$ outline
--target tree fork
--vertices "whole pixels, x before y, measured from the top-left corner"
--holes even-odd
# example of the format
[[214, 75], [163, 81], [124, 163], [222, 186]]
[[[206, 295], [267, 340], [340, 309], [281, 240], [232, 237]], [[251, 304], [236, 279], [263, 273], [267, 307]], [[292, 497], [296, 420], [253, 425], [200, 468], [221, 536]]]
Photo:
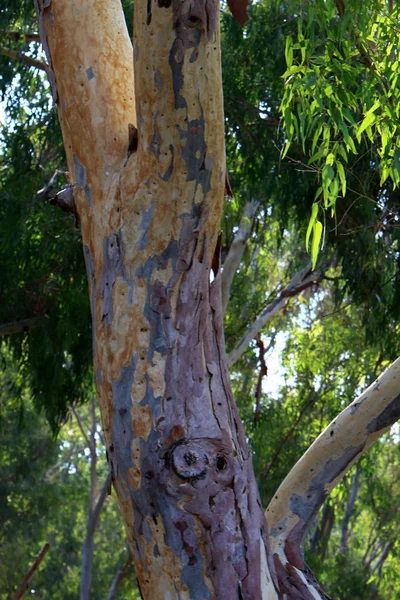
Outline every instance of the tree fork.
[[[36, 3], [40, 28], [52, 78], [74, 191], [74, 201], [81, 227], [91, 298], [95, 375], [110, 463], [143, 598], [242, 599], [278, 598], [268, 562], [266, 522], [260, 505], [251, 459], [230, 387], [223, 334], [219, 266], [215, 256], [225, 183], [224, 128], [217, 1], [139, 0], [135, 6], [135, 35], [133, 52], [135, 65], [137, 122], [133, 86], [132, 52], [120, 3], [90, 0], [78, 5], [64, 0]], [[138, 128], [137, 148], [129, 140], [131, 128]], [[214, 258], [215, 273], [212, 285], [209, 277]]]

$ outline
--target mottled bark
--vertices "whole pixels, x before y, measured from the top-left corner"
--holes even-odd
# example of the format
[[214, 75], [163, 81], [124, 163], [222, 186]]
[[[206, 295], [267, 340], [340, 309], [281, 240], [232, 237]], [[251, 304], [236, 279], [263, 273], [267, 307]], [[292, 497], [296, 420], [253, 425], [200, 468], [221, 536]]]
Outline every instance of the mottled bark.
[[[137, 121], [135, 117], [131, 49], [120, 5], [99, 0], [88, 0], [79, 6], [63, 0], [55, 0], [49, 5], [38, 5], [38, 14], [59, 111], [73, 187], [74, 202], [81, 226], [91, 299], [95, 372], [109, 459], [143, 598], [240, 599], [277, 598], [267, 561], [267, 533], [244, 433], [230, 389], [223, 337], [218, 235], [225, 185], [224, 129], [217, 2], [136, 2], [134, 48]], [[214, 281], [210, 284], [210, 269], [214, 269]]]

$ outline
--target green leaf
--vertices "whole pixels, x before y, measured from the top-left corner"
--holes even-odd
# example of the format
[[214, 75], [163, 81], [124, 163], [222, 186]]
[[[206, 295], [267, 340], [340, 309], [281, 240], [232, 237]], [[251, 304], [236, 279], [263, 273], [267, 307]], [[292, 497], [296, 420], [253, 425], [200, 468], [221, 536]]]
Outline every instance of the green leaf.
[[342, 164], [343, 163], [338, 162], [336, 163], [337, 173], [338, 173], [341, 184], [342, 190], [342, 196], [345, 197], [346, 193], [346, 178], [344, 168]]
[[320, 242], [321, 240], [323, 229], [322, 223], [320, 221], [316, 221], [313, 231], [313, 235], [311, 251], [312, 269], [315, 268], [318, 256]]
[[293, 60], [293, 40], [292, 36], [287, 36], [285, 46], [285, 57], [288, 69], [292, 66]]
[[310, 219], [306, 235], [306, 249], [308, 253], [308, 251], [309, 239], [315, 223], [318, 213], [319, 207], [318, 203], [314, 203], [312, 206], [312, 210]]
[[364, 119], [358, 129], [356, 133], [356, 135], [358, 142], [360, 142], [361, 136], [362, 133], [375, 122], [377, 116], [373, 113], [369, 113]]

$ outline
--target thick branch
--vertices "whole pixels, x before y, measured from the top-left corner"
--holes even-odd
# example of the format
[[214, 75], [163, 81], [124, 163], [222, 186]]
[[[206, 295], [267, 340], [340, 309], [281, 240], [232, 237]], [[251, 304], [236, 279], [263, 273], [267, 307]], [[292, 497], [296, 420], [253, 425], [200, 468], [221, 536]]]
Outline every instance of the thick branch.
[[235, 274], [240, 264], [246, 245], [248, 239], [250, 235], [256, 212], [260, 203], [254, 201], [246, 204], [243, 211], [243, 215], [240, 224], [225, 260], [223, 266], [221, 281], [222, 291], [222, 303], [223, 313], [225, 313], [229, 301], [232, 282]]
[[314, 271], [310, 272], [310, 265], [295, 274], [291, 280], [272, 302], [264, 309], [250, 326], [241, 340], [228, 356], [228, 365], [230, 367], [240, 358], [256, 335], [266, 324], [270, 320], [281, 310], [285, 307], [289, 299], [299, 294], [304, 290], [319, 282], [323, 279], [325, 272], [335, 264], [335, 260], [330, 260]]
[[0, 336], [12, 335], [18, 333], [24, 333], [33, 326], [37, 319], [35, 316], [30, 318], [24, 319], [3, 324], [0, 325]]
[[50, 548], [50, 543], [45, 543], [36, 558], [34, 562], [25, 576], [18, 590], [12, 600], [18, 600], [23, 597], [24, 594], [28, 587], [30, 581], [35, 573], [39, 567], [45, 556]]
[[115, 185], [115, 166], [122, 165], [127, 156], [129, 143], [129, 124], [136, 125], [135, 101], [134, 92], [132, 47], [120, 2], [109, 3], [105, 0], [89, 0], [83, 3], [59, 2], [52, 4], [35, 1], [42, 44], [47, 57], [49, 77], [52, 85], [53, 97], [57, 102], [69, 170], [81, 218], [85, 221], [86, 214], [99, 202], [105, 203], [104, 186]]
[[307, 570], [303, 557], [302, 547], [305, 535], [319, 509], [331, 491], [350, 468], [370, 446], [386, 432], [390, 426], [400, 418], [400, 357], [364, 392], [349, 405], [325, 430], [317, 439], [294, 467], [281, 485], [266, 511], [266, 515], [270, 530], [271, 549], [279, 572], [294, 568], [298, 577], [303, 577]]
[[20, 61], [32, 67], [42, 70], [47, 71], [47, 64], [32, 57], [31, 57], [20, 51], [14, 50], [4, 47], [0, 46], [0, 54], [8, 57], [16, 61]]

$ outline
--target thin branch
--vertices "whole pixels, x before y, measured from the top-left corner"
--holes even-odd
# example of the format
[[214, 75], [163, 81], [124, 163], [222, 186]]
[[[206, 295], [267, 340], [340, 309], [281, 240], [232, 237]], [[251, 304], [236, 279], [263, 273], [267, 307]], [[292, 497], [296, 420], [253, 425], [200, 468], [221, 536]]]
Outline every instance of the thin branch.
[[89, 533], [93, 535], [97, 525], [101, 511], [103, 507], [104, 502], [108, 494], [108, 490], [111, 484], [112, 480], [112, 474], [110, 470], [104, 482], [96, 503], [93, 513], [92, 518], [89, 530], [88, 528]]
[[259, 356], [260, 366], [257, 384], [256, 389], [256, 404], [254, 413], [254, 417], [253, 421], [255, 426], [257, 424], [259, 415], [261, 408], [261, 397], [263, 376], [267, 375], [268, 369], [265, 360], [265, 353], [266, 351], [259, 331], [256, 336], [257, 345], [259, 349]]
[[30, 581], [35, 573], [39, 567], [45, 556], [50, 548], [50, 544], [46, 542], [35, 559], [34, 563], [32, 565], [25, 576], [18, 590], [12, 600], [18, 600], [23, 597], [24, 594], [28, 587]]
[[224, 315], [230, 298], [231, 287], [234, 276], [241, 262], [247, 241], [251, 233], [252, 228], [256, 212], [260, 202], [253, 201], [246, 204], [244, 208], [242, 218], [238, 230], [235, 235], [223, 265], [221, 280], [222, 305]]
[[0, 46], [0, 54], [1, 54], [16, 61], [20, 61], [31, 67], [33, 67], [43, 71], [47, 72], [47, 64], [25, 54], [25, 53], [15, 50]]
[[0, 336], [11, 335], [18, 333], [24, 333], [30, 329], [33, 326], [37, 319], [37, 317], [32, 317], [24, 319], [3, 324], [0, 325]]
[[77, 423], [82, 435], [83, 436], [88, 447], [89, 449], [91, 446], [90, 441], [85, 431], [81, 420], [75, 408], [71, 404], [70, 408], [76, 419]]
[[8, 30], [4, 31], [1, 31], [0, 34], [3, 38], [18, 42], [23, 41], [26, 43], [36, 42], [40, 42], [40, 37], [39, 33], [27, 31], [28, 32], [15, 31]]
[[290, 562], [303, 571], [307, 568], [304, 562], [302, 546], [306, 534], [316, 514], [331, 491], [368, 448], [388, 430], [390, 426], [400, 418], [400, 358], [398, 358], [377, 380], [345, 409], [337, 417], [316, 440], [293, 468], [277, 491], [266, 512], [266, 516], [271, 532], [270, 540], [272, 553], [276, 553], [284, 566], [287, 562], [286, 552], [290, 550]]
[[383, 564], [387, 558], [392, 547], [393, 543], [389, 541], [384, 544], [382, 552], [378, 559], [372, 567], [371, 570], [371, 575], [373, 575], [377, 570], [379, 575], [380, 574]]
[[309, 399], [302, 408], [299, 414], [293, 423], [292, 427], [289, 430], [286, 435], [281, 438], [280, 442], [276, 448], [270, 461], [263, 475], [266, 479], [273, 468], [278, 457], [284, 446], [291, 437], [296, 430], [299, 424], [307, 410], [317, 401], [317, 396], [314, 391], [311, 391]]
[[353, 476], [352, 483], [352, 487], [351, 492], [342, 524], [342, 528], [341, 543], [339, 552], [342, 554], [346, 554], [348, 548], [347, 544], [348, 536], [348, 532], [350, 519], [353, 511], [359, 487], [359, 464], [357, 464], [356, 470]]
[[266, 324], [270, 320], [281, 310], [285, 307], [289, 299], [299, 294], [306, 289], [322, 281], [326, 271], [335, 265], [336, 260], [332, 259], [323, 264], [320, 268], [310, 272], [310, 264], [306, 266], [303, 270], [297, 272], [281, 292], [276, 297], [273, 301], [269, 303], [250, 326], [241, 340], [228, 356], [228, 366], [230, 367], [240, 358], [256, 335]]
[[126, 578], [129, 573], [129, 568], [132, 564], [132, 559], [130, 555], [127, 560], [126, 560], [122, 569], [118, 570], [112, 581], [108, 595], [106, 600], [113, 600], [117, 593], [119, 587], [122, 581]]

